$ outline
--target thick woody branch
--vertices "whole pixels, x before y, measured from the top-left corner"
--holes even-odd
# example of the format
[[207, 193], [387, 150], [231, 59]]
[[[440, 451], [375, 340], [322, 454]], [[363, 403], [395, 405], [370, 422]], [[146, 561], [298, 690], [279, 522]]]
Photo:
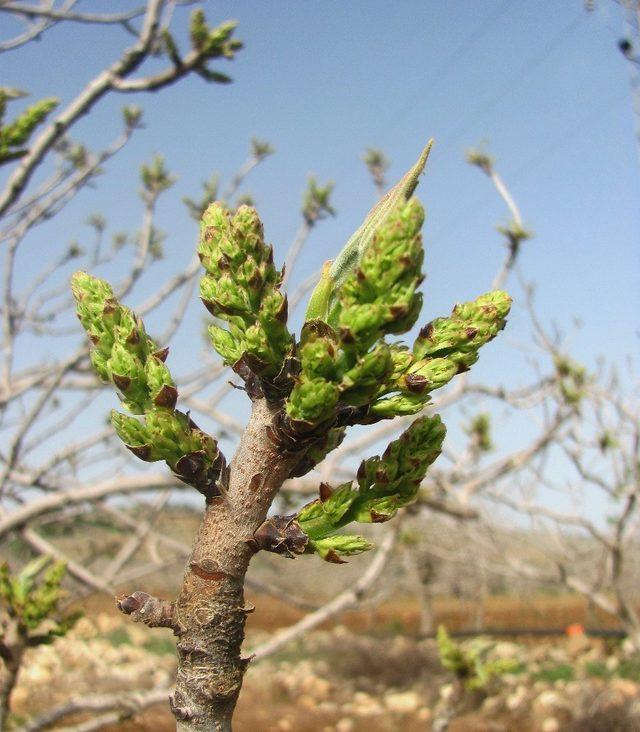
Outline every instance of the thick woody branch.
[[[170, 703], [180, 730], [217, 730], [227, 732], [231, 729], [231, 719], [248, 661], [240, 656], [246, 616], [253, 608], [245, 604], [243, 590], [245, 574], [254, 551], [249, 543], [257, 527], [261, 525], [274, 498], [282, 483], [300, 458], [300, 454], [281, 455], [268, 436], [275, 414], [274, 407], [262, 399], [254, 402], [252, 415], [230, 467], [228, 485], [223, 495], [209, 503], [188, 564], [180, 594], [175, 604], [174, 618], [180, 627], [180, 639], [177, 645], [179, 663], [175, 691]], [[133, 597], [124, 604], [135, 612], [143, 608], [147, 598]]]

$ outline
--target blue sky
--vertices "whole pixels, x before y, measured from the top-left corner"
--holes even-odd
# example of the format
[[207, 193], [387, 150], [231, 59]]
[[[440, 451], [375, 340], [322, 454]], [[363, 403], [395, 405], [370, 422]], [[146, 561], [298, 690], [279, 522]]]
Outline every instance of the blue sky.
[[[89, 242], [92, 234], [83, 222], [91, 212], [104, 213], [112, 231], [139, 228], [138, 170], [155, 152], [161, 152], [179, 181], [160, 201], [157, 223], [167, 234], [165, 259], [153, 267], [133, 305], [190, 259], [197, 230], [180, 199], [198, 193], [199, 183], [216, 171], [228, 178], [246, 157], [251, 136], [267, 139], [277, 150], [247, 182], [281, 262], [300, 222], [301, 195], [309, 172], [335, 183], [336, 218], [323, 222], [312, 234], [292, 286], [338, 252], [373, 203], [376, 195], [360, 158], [367, 145], [381, 147], [391, 159], [390, 184], [411, 165], [430, 136], [437, 141], [418, 192], [429, 212], [425, 229], [426, 271], [424, 322], [449, 311], [453, 303], [486, 291], [505, 252], [494, 225], [507, 221], [505, 208], [485, 176], [465, 162], [465, 150], [484, 140], [536, 237], [525, 244], [520, 264], [527, 279], [535, 283], [541, 321], [570, 329], [576, 316], [584, 325], [571, 339], [574, 355], [591, 366], [600, 354], [617, 363], [637, 351], [640, 296], [640, 167], [635, 140], [627, 64], [616, 46], [623, 25], [617, 4], [603, 0], [588, 14], [581, 0], [419, 2], [415, 1], [283, 2], [204, 2], [212, 23], [236, 17], [246, 47], [233, 62], [218, 65], [235, 80], [231, 86], [208, 85], [195, 77], [154, 95], [109, 96], [76, 128], [75, 137], [97, 149], [109, 143], [120, 130], [120, 107], [134, 103], [144, 107], [146, 126], [108, 167], [97, 188], [85, 191], [62, 214], [35, 232], [22, 252], [20, 283], [32, 277], [34, 262], [43, 264], [74, 240]], [[131, 41], [121, 29], [67, 24], [52, 30], [38, 43], [0, 57], [3, 83], [27, 89], [36, 98], [53, 94], [68, 102]], [[488, 348], [475, 373], [496, 383], [521, 381], [511, 345], [528, 345], [529, 334], [517, 281], [506, 286], [516, 296], [513, 314], [503, 340]], [[203, 311], [195, 299], [177, 343], [187, 345], [200, 334]], [[134, 3], [95, 1], [78, 5], [97, 12], [133, 7]], [[185, 368], [192, 361], [193, 348], [174, 348], [171, 362]], [[176, 11], [176, 37], [184, 49], [187, 8]], [[67, 341], [39, 343], [43, 352], [66, 348]]]
[[[323, 223], [313, 235], [296, 277], [305, 276], [338, 250], [372, 204], [374, 194], [359, 156], [371, 144], [384, 149], [393, 162], [388, 180], [397, 179], [412, 162], [428, 136], [437, 141], [419, 192], [428, 209], [426, 313], [446, 311], [453, 300], [471, 297], [486, 288], [503, 253], [494, 225], [506, 220], [505, 210], [484, 176], [464, 162], [465, 149], [485, 140], [535, 236], [522, 254], [524, 274], [536, 283], [541, 316], [569, 326], [574, 315], [584, 320], [584, 328], [574, 341], [578, 354], [587, 360], [604, 353], [615, 359], [635, 351], [640, 271], [640, 169], [635, 149], [627, 65], [615, 46], [622, 23], [616, 4], [602, 1], [594, 13], [585, 13], [582, 2], [395, 2], [360, 2], [226, 2], [204, 3], [211, 21], [236, 18], [246, 47], [233, 63], [221, 62], [221, 69], [235, 78], [232, 86], [206, 85], [196, 77], [155, 95], [111, 96], [78, 127], [77, 137], [97, 146], [117, 135], [120, 105], [136, 102], [146, 109], [146, 127], [109, 167], [98, 189], [84, 193], [66, 212], [31, 239], [32, 251], [57, 252], [70, 240], [89, 236], [83, 222], [88, 212], [103, 211], [114, 230], [137, 228], [140, 206], [136, 197], [138, 165], [159, 151], [180, 180], [162, 202], [157, 223], [167, 232], [167, 258], [154, 272], [157, 279], [188, 259], [195, 230], [180, 200], [215, 170], [229, 176], [245, 156], [251, 135], [269, 139], [277, 151], [248, 182], [278, 255], [283, 256], [298, 224], [301, 192], [308, 174], [335, 181], [336, 219]], [[42, 41], [1, 57], [4, 82], [30, 90], [35, 97], [54, 93], [67, 101], [117, 53], [126, 37], [121, 29], [68, 25], [50, 31]], [[130, 7], [132, 3], [83, 3], [94, 10]], [[184, 29], [187, 10], [181, 10], [177, 27]]]

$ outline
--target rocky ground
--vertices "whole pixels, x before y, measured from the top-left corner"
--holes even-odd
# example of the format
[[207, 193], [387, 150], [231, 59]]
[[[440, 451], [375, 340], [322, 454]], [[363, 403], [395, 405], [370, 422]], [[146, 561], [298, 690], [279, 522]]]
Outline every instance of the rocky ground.
[[[302, 732], [378, 732], [430, 730], [434, 720], [458, 696], [451, 676], [440, 665], [435, 643], [401, 635], [370, 637], [340, 627], [317, 632], [273, 658], [249, 668], [237, 716], [237, 732], [280, 730]], [[640, 658], [625, 653], [620, 643], [594, 641], [579, 635], [561, 640], [511, 643], [497, 640], [489, 655], [513, 660], [513, 671], [493, 680], [485, 690], [463, 694], [455, 709], [450, 731], [499, 732], [521, 731], [640, 732]], [[169, 687], [175, 666], [172, 636], [128, 623], [111, 613], [101, 613], [92, 618], [83, 618], [69, 635], [49, 646], [31, 650], [14, 695], [15, 727], [74, 696]], [[159, 705], [107, 727], [112, 730], [169, 730], [174, 727], [166, 705]], [[253, 631], [246, 646], [257, 644], [265, 635], [263, 631]], [[63, 726], [88, 718], [75, 715], [58, 723]]]

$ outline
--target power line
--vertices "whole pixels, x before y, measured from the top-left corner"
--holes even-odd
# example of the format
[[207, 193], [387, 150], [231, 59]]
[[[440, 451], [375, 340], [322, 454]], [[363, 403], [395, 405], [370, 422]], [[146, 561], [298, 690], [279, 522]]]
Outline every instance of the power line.
[[[477, 42], [483, 38], [494, 26], [495, 22], [515, 5], [509, 0], [498, 5], [494, 12], [489, 14], [479, 26], [464, 38], [461, 42], [452, 52], [437, 68], [431, 75], [429, 82], [423, 87], [431, 92], [448, 77], [455, 68], [455, 64], [466, 56]], [[424, 97], [424, 89], [412, 95], [401, 108], [399, 112], [394, 112], [394, 115], [380, 131], [379, 136], [393, 129], [404, 116], [409, 111], [415, 106], [416, 101]]]
[[[588, 15], [582, 11], [548, 40], [542, 49], [531, 56], [509, 78], [492, 98], [483, 103], [464, 119], [449, 139], [445, 138], [446, 145], [453, 146], [475, 124], [480, 117], [503, 101], [516, 85], [521, 83], [528, 75], [532, 73], [581, 26]], [[430, 92], [454, 70], [454, 63], [464, 57], [471, 49], [513, 5], [508, 1], [500, 4], [493, 12], [488, 15], [480, 25], [465, 38], [438, 68], [431, 83], [425, 86]], [[399, 113], [383, 127], [381, 133], [393, 129], [414, 105], [416, 99], [424, 98], [424, 90], [410, 97]], [[345, 174], [354, 169], [351, 163], [346, 171], [336, 179], [344, 180]]]
[[[604, 103], [596, 105], [589, 114], [583, 117], [566, 128], [547, 145], [537, 150], [536, 154], [517, 168], [512, 175], [508, 175], [509, 185], [514, 185], [526, 179], [528, 175], [543, 163], [569, 139], [574, 140], [582, 134], [595, 122], [601, 119], [604, 113], [608, 112], [627, 99], [627, 94], [623, 96], [617, 95], [607, 99]], [[429, 239], [431, 245], [438, 243], [447, 237], [458, 228], [469, 217], [464, 214], [490, 199], [493, 195], [489, 191], [471, 203], [460, 208], [456, 215], [450, 219], [456, 223], [450, 226], [446, 226]]]
[[523, 80], [537, 69], [558, 48], [580, 27], [587, 17], [586, 13], [582, 12], [564, 27], [547, 42], [540, 51], [529, 58], [517, 69], [499, 89], [497, 93], [490, 99], [482, 104], [469, 114], [452, 134], [450, 138], [445, 138], [445, 143], [450, 146], [456, 143], [477, 123], [478, 118], [505, 100], [506, 95], [512, 91], [514, 87], [520, 84]]
[[[446, 79], [455, 68], [455, 64], [465, 57], [477, 42], [483, 38], [494, 25], [496, 21], [515, 5], [509, 0], [504, 0], [482, 21], [478, 27], [471, 31], [430, 76], [430, 80], [424, 86], [431, 91]], [[416, 101], [424, 97], [424, 92], [421, 88], [419, 92], [412, 94], [398, 112], [394, 110], [394, 115], [381, 127], [378, 133], [378, 138], [393, 129], [398, 123], [415, 105]], [[354, 170], [354, 163], [350, 160], [346, 165], [340, 175], [336, 176], [337, 181], [343, 180], [350, 173]]]

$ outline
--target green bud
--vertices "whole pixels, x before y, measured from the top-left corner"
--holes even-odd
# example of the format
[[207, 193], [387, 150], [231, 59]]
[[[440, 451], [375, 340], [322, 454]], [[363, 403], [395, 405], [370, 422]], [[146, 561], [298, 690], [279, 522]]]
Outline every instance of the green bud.
[[382, 343], [373, 350], [358, 360], [355, 365], [344, 373], [340, 386], [342, 393], [341, 398], [347, 404], [358, 406], [367, 404], [378, 390], [381, 383], [385, 382], [392, 371], [393, 366], [390, 349], [386, 344]]
[[228, 322], [232, 328], [229, 336], [221, 335], [219, 331], [214, 331], [213, 344], [226, 362], [232, 365], [241, 361], [262, 379], [269, 380], [280, 374], [285, 360], [292, 352], [293, 340], [286, 327], [287, 315], [287, 299], [279, 290], [282, 275], [274, 268], [272, 248], [264, 242], [262, 224], [255, 209], [245, 205], [240, 206], [234, 215], [220, 202], [214, 202], [207, 208], [202, 217], [200, 243], [198, 249], [200, 259], [207, 273], [201, 282], [201, 297], [208, 310], [214, 315]]
[[198, 448], [192, 439], [190, 427], [186, 416], [179, 412], [167, 412], [163, 410], [152, 409], [146, 415], [146, 425], [153, 447], [154, 452], [171, 465], [175, 463], [181, 456]]
[[389, 317], [389, 309], [383, 304], [373, 303], [356, 304], [345, 307], [340, 314], [339, 324], [342, 341], [350, 345], [360, 346], [362, 350], [366, 350], [365, 344], [369, 345], [379, 337], [386, 321]]
[[[72, 279], [72, 291], [76, 300], [78, 315], [94, 346], [91, 356], [91, 362], [99, 377], [104, 381], [111, 381], [124, 396], [124, 405], [134, 413], [141, 414], [158, 399], [158, 405], [173, 407], [177, 393], [168, 371], [157, 354], [161, 353], [156, 344], [147, 336], [142, 321], [131, 311], [117, 301], [109, 284], [82, 272], [76, 272]], [[148, 383], [150, 374], [154, 380], [153, 385]]]
[[102, 382], [108, 382], [110, 378], [110, 373], [108, 365], [108, 360], [103, 353], [96, 349], [93, 349], [90, 354], [90, 360], [93, 368]]
[[373, 402], [369, 410], [370, 414], [380, 419], [390, 419], [397, 416], [409, 416], [421, 411], [429, 400], [429, 396], [407, 393], [403, 393], [387, 397], [381, 398]]
[[[41, 124], [59, 103], [57, 98], [45, 98], [26, 108], [15, 120], [0, 127], [0, 165], [16, 159], [28, 152], [23, 146], [27, 144], [36, 127]], [[4, 86], [0, 91], [0, 123], [3, 116], [7, 100], [17, 98], [13, 91]]]
[[155, 406], [174, 409], [176, 402], [178, 393], [169, 370], [163, 362], [157, 357], [151, 356], [147, 358], [145, 365], [145, 375], [150, 396]]
[[449, 635], [444, 626], [440, 624], [437, 634], [437, 641], [441, 664], [452, 673], [470, 690], [477, 690], [485, 688], [493, 679], [507, 673], [514, 673], [520, 665], [518, 659], [491, 658], [490, 654], [493, 644], [483, 640], [477, 639], [468, 644], [463, 645], [455, 642]]
[[296, 519], [304, 529], [306, 525], [308, 530], [304, 532], [308, 534], [310, 530], [314, 535], [319, 536], [323, 535], [321, 531], [314, 532], [310, 527], [313, 522], [323, 520], [325, 516], [322, 506], [322, 501], [318, 499], [302, 507], [297, 514]]
[[156, 154], [150, 164], [142, 164], [140, 170], [141, 180], [143, 185], [142, 196], [143, 200], [152, 201], [156, 199], [158, 195], [169, 188], [174, 184], [176, 179], [171, 175], [165, 165], [164, 157]]
[[334, 310], [339, 292], [345, 282], [358, 268], [363, 255], [368, 249], [374, 236], [385, 224], [390, 214], [411, 198], [423, 171], [433, 142], [429, 141], [416, 163], [378, 204], [374, 207], [358, 230], [353, 235], [333, 262], [326, 266], [321, 279], [311, 296], [305, 320], [320, 319], [329, 324], [330, 320], [329, 313]]
[[336, 385], [322, 378], [311, 379], [303, 375], [293, 388], [286, 406], [287, 414], [292, 420], [301, 421], [314, 424], [318, 424], [332, 417], [334, 409], [338, 402], [339, 396], [339, 390]]
[[128, 350], [123, 343], [115, 343], [112, 350], [111, 356], [107, 363], [110, 378], [118, 389], [123, 393], [131, 410], [135, 413], [142, 414], [149, 402], [149, 392], [147, 386], [144, 365], [136, 355]]
[[157, 461], [163, 457], [153, 450], [152, 444], [153, 440], [145, 424], [137, 419], [118, 412], [114, 410], [111, 413], [111, 422], [118, 436], [128, 449], [135, 454], [138, 458], [148, 462]]
[[78, 316], [82, 324], [89, 333], [102, 322], [103, 312], [107, 303], [114, 298], [113, 291], [107, 282], [92, 277], [86, 273], [79, 271], [74, 274], [71, 281], [71, 289], [77, 304]]
[[490, 415], [487, 413], [480, 413], [473, 417], [469, 426], [465, 430], [472, 440], [475, 447], [482, 452], [489, 452], [494, 448], [491, 439], [491, 430]]
[[221, 317], [232, 315], [249, 317], [253, 313], [247, 291], [243, 289], [227, 274], [221, 274], [217, 280], [212, 277], [206, 277], [201, 280], [200, 287], [200, 295], [205, 305], [211, 314]]
[[468, 678], [473, 672], [474, 662], [468, 655], [464, 653], [460, 646], [451, 639], [444, 625], [439, 625], [437, 633], [437, 640], [441, 663], [445, 668], [453, 673], [460, 678]]
[[323, 556], [331, 548], [339, 555], [338, 544], [344, 538], [335, 532], [354, 521], [365, 523], [379, 523], [391, 519], [401, 507], [406, 506], [414, 500], [428, 468], [440, 454], [445, 433], [445, 429], [439, 417], [417, 419], [398, 439], [390, 443], [383, 455], [363, 461], [357, 475], [357, 489], [346, 483], [333, 490], [324, 483], [320, 488], [320, 498], [304, 506], [295, 517], [297, 524], [309, 540], [309, 546]]
[[350, 483], [345, 483], [321, 498], [306, 505], [298, 513], [297, 520], [304, 533], [311, 539], [319, 539], [328, 536], [341, 526], [346, 513], [358, 497], [358, 492], [353, 490]]
[[279, 290], [264, 293], [261, 300], [261, 307], [258, 313], [258, 320], [272, 342], [289, 345], [290, 337], [286, 328], [286, 323], [288, 315], [288, 304], [286, 296], [282, 294]]
[[[406, 332], [416, 321], [422, 305], [422, 295], [416, 291], [423, 278], [421, 270], [424, 256], [421, 233], [425, 213], [419, 201], [410, 197], [428, 155], [428, 146], [416, 165], [393, 191], [373, 212], [332, 266], [325, 266], [320, 283], [312, 295], [307, 315], [313, 315], [305, 325], [298, 354], [301, 368], [300, 387], [312, 403], [313, 382], [338, 384], [340, 391], [339, 406], [352, 408], [335, 411], [345, 422], [370, 421], [419, 412], [429, 400], [430, 392], [447, 384], [455, 374], [468, 369], [478, 356], [478, 350], [502, 328], [510, 306], [510, 297], [500, 290], [481, 296], [474, 302], [456, 306], [451, 317], [438, 319], [421, 332], [412, 353], [400, 345], [387, 345], [384, 336]], [[295, 407], [287, 405], [287, 414], [302, 414], [297, 386], [289, 398], [298, 402]], [[315, 423], [310, 402], [305, 423]], [[321, 419], [326, 419], [329, 413], [318, 409]], [[304, 331], [312, 323], [309, 336]]]
[[340, 556], [349, 556], [361, 553], [369, 550], [374, 546], [362, 536], [350, 535], [335, 535], [323, 539], [315, 540], [310, 540], [309, 547], [323, 559], [333, 563], [343, 563]]
[[309, 226], [314, 226], [320, 220], [328, 216], [334, 216], [335, 212], [330, 201], [334, 186], [333, 182], [329, 182], [324, 186], [320, 186], [313, 176], [309, 178], [308, 185], [303, 198], [302, 214], [305, 221]]
[[424, 256], [420, 234], [424, 221], [424, 210], [417, 198], [413, 198], [393, 211], [383, 226], [376, 232], [371, 245], [364, 253], [360, 265], [361, 275], [366, 279], [367, 283], [379, 293], [392, 290], [400, 284], [419, 276]]
[[435, 359], [417, 361], [410, 365], [403, 376], [398, 381], [399, 387], [404, 391], [416, 394], [428, 393], [442, 387], [449, 382], [458, 371], [457, 364], [447, 358], [433, 358]]
[[[63, 593], [61, 586], [66, 570], [66, 562], [53, 562], [50, 556], [43, 555], [29, 562], [19, 573], [12, 575], [6, 562], [0, 565], [0, 596], [6, 605], [10, 615], [19, 619], [28, 630], [36, 630], [46, 619], [48, 628], [56, 629], [58, 624], [52, 615], [56, 610]], [[37, 645], [47, 642], [49, 630], [38, 635]]]
[[246, 344], [243, 338], [228, 331], [216, 325], [209, 325], [208, 330], [214, 349], [219, 353], [225, 364], [232, 366], [239, 361], [246, 348]]
[[329, 314], [329, 323], [339, 328], [347, 342], [355, 342], [361, 353], [383, 335], [389, 333], [401, 333], [412, 326], [420, 310], [421, 299], [415, 290], [422, 280], [421, 268], [423, 259], [422, 240], [420, 230], [425, 217], [422, 206], [415, 198], [391, 211], [382, 225], [375, 233], [369, 246], [362, 254], [359, 266], [345, 281], [336, 294], [337, 301]]
[[396, 515], [398, 508], [405, 505], [400, 497], [391, 495], [375, 498], [361, 502], [358, 512], [355, 516], [355, 520], [361, 523], [382, 523], [388, 521]]
[[[164, 460], [179, 479], [195, 487], [208, 497], [220, 494], [216, 483], [225, 467], [224, 457], [219, 452], [216, 441], [197, 427], [184, 413], [175, 410], [178, 392], [165, 361], [169, 349], [159, 349], [147, 335], [141, 320], [116, 300], [109, 284], [78, 271], [72, 279], [72, 291], [77, 302], [78, 314], [95, 347], [91, 354], [92, 365], [103, 380], [110, 380], [124, 396], [122, 405], [134, 414], [144, 415], [144, 421], [113, 411], [111, 419], [115, 431], [126, 446], [139, 458], [146, 461]], [[232, 349], [237, 349], [237, 326], [231, 324], [233, 334], [213, 326], [211, 335], [221, 343], [226, 356], [232, 358]], [[151, 177], [155, 171], [147, 171]]]
[[347, 483], [336, 489], [326, 500], [322, 501], [322, 508], [331, 523], [336, 526], [339, 523], [358, 496], [357, 491], [352, 490], [351, 484]]
[[204, 12], [201, 8], [197, 8], [191, 13], [189, 31], [192, 45], [197, 50], [202, 50], [207, 42], [209, 34], [209, 29], [206, 20]]
[[390, 346], [389, 350], [392, 366], [392, 370], [389, 376], [389, 380], [393, 382], [397, 381], [400, 377], [408, 368], [413, 361], [413, 355], [406, 345], [397, 345]]
[[264, 373], [275, 360], [275, 355], [273, 352], [265, 330], [257, 323], [248, 327], [244, 333], [244, 337], [246, 346], [246, 352], [252, 355], [251, 362], [257, 373]]
[[270, 248], [266, 247], [263, 242], [264, 232], [263, 225], [255, 208], [245, 205], [239, 206], [234, 215], [232, 225], [239, 242], [239, 246], [244, 252], [252, 254], [256, 258], [258, 262], [271, 259], [271, 253]]
[[414, 353], [417, 358], [446, 356], [466, 368], [476, 361], [479, 348], [492, 339], [504, 326], [511, 304], [511, 299], [504, 291], [494, 291], [481, 296], [474, 301], [456, 305], [449, 318], [437, 318], [422, 329], [414, 345]]
[[304, 365], [304, 369], [305, 373], [312, 377], [321, 377], [334, 381], [337, 377], [337, 366], [336, 361], [337, 351], [335, 343], [329, 338], [318, 336], [314, 336], [301, 346], [299, 353], [301, 361]]
[[358, 473], [358, 479], [361, 493], [368, 498], [398, 497], [402, 505], [413, 500], [428, 468], [440, 454], [446, 430], [439, 416], [423, 417], [418, 419], [396, 440], [390, 443], [382, 456], [368, 459], [361, 464]]

